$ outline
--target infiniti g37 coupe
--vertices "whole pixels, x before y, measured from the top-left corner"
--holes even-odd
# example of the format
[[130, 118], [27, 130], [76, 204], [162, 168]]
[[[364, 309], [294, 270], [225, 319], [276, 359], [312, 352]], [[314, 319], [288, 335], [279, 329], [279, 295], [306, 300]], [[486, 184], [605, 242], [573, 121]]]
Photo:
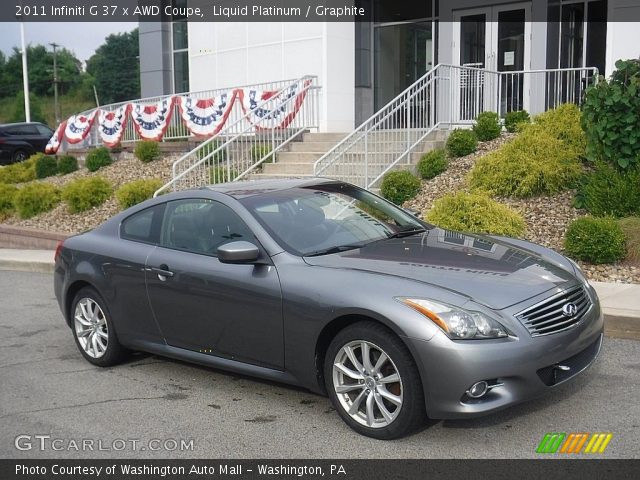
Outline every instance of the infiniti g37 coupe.
[[575, 263], [553, 251], [522, 240], [459, 233], [434, 227], [372, 193], [349, 184], [326, 179], [237, 182], [170, 194], [146, 201], [119, 214], [92, 231], [67, 239], [56, 251], [54, 283], [58, 302], [82, 355], [93, 364], [106, 367], [118, 363], [131, 351], [143, 351], [294, 385], [328, 395], [345, 423], [361, 434], [383, 439], [399, 437], [419, 427], [425, 418], [464, 418], [490, 413], [545, 392], [585, 370], [597, 358], [602, 342], [603, 320], [597, 296]]

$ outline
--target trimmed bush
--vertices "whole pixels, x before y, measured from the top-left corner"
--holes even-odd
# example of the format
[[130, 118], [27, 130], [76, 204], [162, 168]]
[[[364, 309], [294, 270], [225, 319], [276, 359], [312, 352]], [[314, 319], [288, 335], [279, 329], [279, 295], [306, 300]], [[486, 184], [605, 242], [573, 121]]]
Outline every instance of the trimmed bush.
[[525, 231], [525, 222], [521, 215], [508, 207], [497, 202], [485, 195], [462, 192], [458, 192], [446, 195], [435, 201], [431, 209], [425, 214], [425, 218], [430, 222], [442, 228], [459, 231], [475, 233], [485, 233], [515, 237], [522, 236]]
[[71, 173], [78, 170], [78, 162], [76, 158], [70, 155], [66, 155], [59, 158], [57, 168], [58, 166], [58, 174], [65, 175]]
[[409, 171], [395, 171], [387, 173], [383, 178], [381, 185], [381, 195], [385, 198], [398, 205], [402, 205], [406, 201], [415, 197], [420, 190], [421, 186], [421, 181]]
[[435, 149], [422, 156], [417, 165], [417, 172], [422, 179], [432, 179], [446, 170], [448, 166], [448, 161], [446, 157], [446, 152], [442, 149]]
[[[251, 147], [250, 154], [251, 160], [255, 163], [265, 156], [271, 151], [271, 147], [267, 145], [263, 144], [258, 144]], [[269, 155], [264, 161], [263, 163], [271, 163], [275, 161], [274, 155]]]
[[594, 171], [583, 177], [576, 196], [575, 206], [589, 211], [592, 215], [599, 216], [611, 215], [615, 217], [623, 217], [640, 214], [640, 169], [636, 169], [625, 172], [621, 172], [608, 163], [598, 162]]
[[554, 194], [573, 187], [577, 184], [582, 174], [582, 166], [573, 151], [551, 133], [537, 126], [531, 125], [522, 131], [518, 136], [495, 151], [488, 154], [477, 160], [468, 178], [471, 188], [486, 192], [491, 195], [508, 196], [523, 198], [543, 194]]
[[219, 166], [215, 167], [212, 167], [209, 172], [209, 180], [211, 184], [223, 183], [233, 181], [234, 179], [240, 172], [234, 169], [230, 169], [229, 172], [227, 168], [228, 167]]
[[497, 113], [487, 111], [479, 114], [473, 127], [473, 130], [479, 141], [489, 141], [499, 137], [501, 133], [502, 129], [499, 115]]
[[566, 253], [571, 257], [597, 264], [617, 262], [626, 256], [625, 235], [619, 224], [611, 217], [598, 218], [592, 217], [583, 217], [575, 220], [570, 224], [566, 232], [564, 245]]
[[[213, 140], [212, 142], [202, 146], [197, 152], [199, 160], [205, 157], [216, 150], [224, 143], [218, 140]], [[227, 147], [225, 147], [213, 154], [209, 161], [212, 163], [220, 163], [226, 161], [227, 157]]]
[[62, 197], [67, 204], [71, 213], [79, 213], [100, 205], [106, 201], [111, 195], [113, 191], [112, 184], [102, 177], [96, 176], [97, 177], [81, 178], [68, 183], [63, 190]]
[[513, 111], [509, 112], [505, 115], [504, 122], [505, 127], [507, 131], [511, 133], [515, 133], [518, 129], [520, 124], [528, 124], [530, 121], [530, 117], [529, 113], [525, 110], [521, 110], [517, 111]]
[[21, 188], [15, 193], [14, 200], [14, 206], [18, 214], [22, 218], [30, 218], [41, 213], [52, 210], [60, 201], [60, 192], [58, 188], [48, 183], [30, 183]]
[[532, 128], [544, 131], [551, 134], [557, 139], [562, 141], [568, 149], [570, 149], [574, 156], [579, 159], [585, 158], [586, 154], [586, 138], [581, 125], [581, 113], [578, 107], [574, 104], [568, 103], [534, 117], [534, 125], [523, 127], [528, 130]]
[[13, 214], [14, 210], [14, 201], [15, 195], [18, 190], [14, 185], [4, 184], [0, 184], [0, 222]]
[[0, 184], [12, 184], [28, 182], [36, 179], [35, 166], [36, 159], [43, 155], [41, 154], [36, 154], [24, 162], [12, 164], [2, 168], [0, 168]]
[[640, 261], [640, 217], [629, 217], [624, 219], [618, 220], [618, 223], [625, 235], [627, 252], [627, 258], [637, 262]]
[[476, 135], [472, 130], [464, 129], [454, 129], [452, 133], [449, 136], [446, 143], [446, 149], [450, 157], [460, 157], [468, 155], [475, 152], [477, 148], [477, 139]]
[[94, 172], [103, 167], [112, 164], [112, 159], [108, 149], [104, 147], [99, 147], [92, 150], [87, 154], [86, 161], [86, 167], [90, 172]]
[[157, 179], [141, 179], [126, 184], [119, 188], [115, 193], [116, 198], [122, 209], [126, 209], [153, 197], [153, 195], [163, 184], [161, 180]]
[[587, 143], [587, 156], [591, 161], [599, 160], [604, 161], [622, 170], [633, 168], [640, 165], [640, 100], [640, 60], [619, 60], [615, 63], [616, 69], [609, 79], [601, 79], [598, 83], [587, 90], [583, 106], [582, 125], [586, 133]]
[[56, 175], [58, 172], [57, 161], [53, 156], [42, 155], [38, 156], [35, 162], [35, 168], [36, 178], [40, 179], [45, 178]]
[[147, 163], [157, 159], [160, 157], [160, 148], [158, 142], [152, 141], [141, 141], [136, 144], [134, 152], [135, 157], [141, 161]]

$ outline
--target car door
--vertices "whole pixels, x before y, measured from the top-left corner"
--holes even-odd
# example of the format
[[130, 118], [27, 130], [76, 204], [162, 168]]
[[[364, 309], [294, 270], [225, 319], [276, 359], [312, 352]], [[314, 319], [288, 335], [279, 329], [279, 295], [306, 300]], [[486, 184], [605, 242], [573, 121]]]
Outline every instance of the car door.
[[217, 247], [233, 241], [244, 240], [257, 244], [256, 238], [247, 226], [230, 207], [219, 202], [206, 199], [185, 199], [168, 202], [164, 215], [160, 244], [148, 258], [146, 272], [148, 294], [155, 317], [168, 344], [173, 346], [259, 365], [278, 368], [284, 368], [282, 303], [280, 282], [274, 266], [270, 264], [223, 264], [216, 258]]

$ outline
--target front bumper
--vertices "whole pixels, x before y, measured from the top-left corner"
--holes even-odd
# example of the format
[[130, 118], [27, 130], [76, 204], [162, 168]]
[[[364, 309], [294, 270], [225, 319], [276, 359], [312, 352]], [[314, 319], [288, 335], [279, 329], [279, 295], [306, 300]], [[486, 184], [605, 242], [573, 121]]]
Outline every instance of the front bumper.
[[[531, 337], [524, 329], [518, 332], [518, 338], [470, 341], [453, 341], [441, 332], [428, 341], [405, 338], [417, 358], [422, 375], [428, 417], [435, 419], [467, 418], [484, 415], [534, 398], [586, 370], [595, 360], [599, 354], [603, 336], [603, 316], [597, 300], [574, 328], [547, 336]], [[472, 384], [484, 380], [501, 385], [492, 389], [480, 399], [469, 398], [465, 393]], [[553, 369], [556, 364], [571, 367], [568, 371]]]

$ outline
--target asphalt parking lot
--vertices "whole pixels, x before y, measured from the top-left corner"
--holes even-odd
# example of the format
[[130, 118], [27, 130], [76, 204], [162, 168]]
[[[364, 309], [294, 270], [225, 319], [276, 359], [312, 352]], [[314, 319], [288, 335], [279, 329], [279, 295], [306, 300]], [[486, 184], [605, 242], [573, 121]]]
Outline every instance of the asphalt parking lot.
[[[340, 420], [327, 399], [302, 390], [152, 356], [138, 355], [125, 365], [106, 369], [91, 366], [81, 357], [59, 311], [52, 290], [52, 276], [45, 274], [0, 271], [0, 457], [5, 458], [168, 458], [519, 458], [536, 457], [535, 449], [546, 432], [612, 432], [613, 438], [602, 458], [640, 458], [640, 342], [607, 338], [599, 362], [586, 374], [539, 399], [482, 419], [434, 422], [414, 436], [386, 443], [356, 435]], [[193, 450], [180, 451], [169, 441], [168, 450], [149, 450], [149, 440], [193, 440]], [[95, 449], [77, 452], [73, 445], [93, 439]], [[48, 448], [42, 452], [34, 435], [50, 435], [43, 441]], [[15, 438], [26, 434], [19, 443], [24, 450], [15, 448]], [[53, 439], [59, 439], [56, 451], [50, 448]], [[163, 442], [152, 444], [158, 449]]]

